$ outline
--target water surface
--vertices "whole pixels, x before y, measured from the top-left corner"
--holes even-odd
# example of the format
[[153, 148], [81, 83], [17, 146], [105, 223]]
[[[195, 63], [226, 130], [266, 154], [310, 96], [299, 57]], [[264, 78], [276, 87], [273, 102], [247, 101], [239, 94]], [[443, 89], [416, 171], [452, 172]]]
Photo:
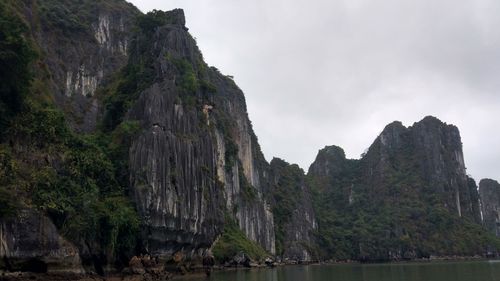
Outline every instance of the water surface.
[[179, 280], [200, 281], [204, 280], [217, 281], [500, 281], [500, 261], [474, 261], [472, 262], [441, 262], [423, 263], [375, 264], [319, 265], [297, 266], [287, 266], [268, 269], [257, 269], [214, 272], [210, 278], [199, 276], [186, 277]]

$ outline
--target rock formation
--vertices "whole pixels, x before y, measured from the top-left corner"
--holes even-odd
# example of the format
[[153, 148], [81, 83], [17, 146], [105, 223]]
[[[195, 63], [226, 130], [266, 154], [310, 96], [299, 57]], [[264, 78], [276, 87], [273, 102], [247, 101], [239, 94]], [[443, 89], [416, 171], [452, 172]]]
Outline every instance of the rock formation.
[[16, 217], [0, 222], [0, 258], [0, 269], [5, 268], [11, 271], [34, 271], [39, 273], [54, 272], [62, 271], [76, 273], [83, 273], [84, 271], [81, 262], [78, 249], [59, 234], [57, 229], [50, 219], [40, 213], [30, 210], [21, 210]]
[[481, 208], [483, 219], [483, 223], [488, 230], [497, 236], [500, 236], [500, 185], [497, 181], [490, 179], [482, 179], [479, 184], [479, 192], [481, 203]]
[[372, 145], [364, 159], [370, 170], [369, 177], [374, 186], [382, 186], [391, 180], [386, 174], [403, 171], [410, 168], [422, 181], [423, 185], [431, 188], [430, 192], [438, 196], [441, 204], [451, 212], [455, 213], [460, 217], [465, 216], [478, 222], [480, 217], [477, 199], [477, 190], [470, 190], [465, 166], [460, 135], [457, 127], [445, 124], [436, 118], [428, 116], [407, 129], [399, 122], [395, 122], [387, 126]]
[[[106, 1], [77, 1], [45, 2], [29, 1], [20, 5], [8, 2], [13, 7], [22, 11], [32, 33], [34, 43], [41, 51], [39, 66], [48, 74], [40, 80], [49, 84], [49, 99], [53, 99], [57, 108], [63, 111], [74, 132], [96, 132], [104, 128], [108, 134], [123, 121], [139, 124], [139, 133], [131, 140], [126, 167], [129, 174], [121, 176], [130, 179], [130, 197], [136, 204], [142, 226], [140, 250], [168, 260], [175, 253], [186, 258], [199, 257], [210, 248], [223, 231], [226, 216], [234, 219], [247, 238], [256, 242], [270, 254], [275, 252], [274, 224], [270, 206], [263, 192], [268, 186], [267, 171], [269, 167], [262, 154], [248, 118], [244, 96], [232, 79], [205, 64], [196, 43], [187, 30], [183, 11], [154, 12], [150, 15], [143, 15], [132, 5], [120, 0]], [[102, 273], [105, 263], [113, 261], [113, 256], [103, 252], [98, 243], [78, 248], [67, 242], [44, 243], [43, 234], [51, 232], [49, 241], [64, 241], [43, 211], [28, 210], [34, 214], [31, 225], [41, 225], [39, 235], [34, 229], [33, 236], [22, 231], [31, 231], [18, 225], [20, 216], [10, 220], [2, 219], [2, 255], [12, 260], [29, 258], [28, 252], [17, 251], [12, 241], [26, 241], [25, 245], [38, 244], [39, 251], [34, 248], [32, 255], [42, 260], [57, 259], [64, 265], [70, 251], [77, 261], [79, 255], [100, 256], [94, 260], [97, 272]]]
[[[475, 245], [468, 243], [465, 233], [473, 234], [468, 230], [463, 228], [467, 225], [477, 230], [481, 221], [477, 189], [474, 181], [467, 176], [464, 161], [460, 136], [456, 126], [446, 124], [433, 117], [427, 117], [407, 128], [397, 121], [387, 125], [360, 160], [347, 160], [342, 149], [337, 147], [327, 147], [320, 151], [315, 161], [310, 167], [308, 175], [315, 194], [315, 204], [318, 215], [321, 244], [337, 258], [349, 258], [373, 260], [391, 260], [408, 259], [433, 255], [448, 255], [452, 254], [469, 255], [484, 253], [487, 245]], [[434, 244], [427, 241], [429, 235], [438, 239], [453, 241], [458, 245]], [[448, 228], [443, 225], [446, 220]]]
[[[196, 262], [213, 250], [215, 256], [225, 251], [237, 259], [244, 256], [245, 264], [254, 264], [249, 252], [272, 265], [272, 254], [286, 261], [308, 262], [320, 258], [368, 260], [396, 260], [439, 255], [476, 255], [493, 244], [479, 225], [481, 218], [477, 188], [474, 179], [467, 177], [458, 129], [429, 116], [407, 128], [398, 121], [388, 125], [359, 160], [346, 159], [344, 150], [331, 145], [321, 150], [306, 175], [299, 167], [276, 158], [269, 164], [264, 158], [248, 117], [244, 95], [232, 78], [207, 65], [185, 23], [184, 12], [178, 9], [167, 12], [155, 11], [145, 14], [123, 0], [96, 1], [84, 0], [24, 1], [6, 0], [0, 3], [0, 24], [15, 23], [17, 33], [5, 36], [6, 30], [0, 29], [0, 41], [8, 37], [37, 54], [19, 58], [31, 63], [30, 70], [19, 69], [30, 85], [18, 85], [19, 91], [0, 89], [0, 112], [8, 112], [12, 118], [1, 118], [0, 153], [0, 270], [91, 272], [102, 274], [129, 266], [127, 270], [145, 273], [153, 268], [157, 276], [167, 263]], [[498, 183], [484, 179], [479, 185], [485, 226], [498, 235]], [[11, 65], [0, 61], [0, 70], [10, 74]], [[4, 109], [11, 104], [17, 105], [15, 110]]]
[[[182, 10], [175, 10], [164, 15], [171, 20], [165, 25], [158, 27], [151, 37], [143, 38], [151, 42], [146, 53], [153, 58], [154, 82], [143, 91], [127, 115], [127, 119], [140, 121], [142, 132], [133, 142], [130, 152], [130, 171], [134, 198], [147, 229], [148, 252], [170, 255], [178, 251], [204, 250], [210, 247], [222, 230], [225, 209], [230, 210], [249, 239], [256, 241], [270, 253], [274, 253], [274, 229], [272, 213], [262, 193], [266, 180], [264, 176], [266, 165], [255, 139], [247, 114], [243, 95], [231, 79], [206, 66], [193, 38], [189, 35], [184, 25], [184, 15]], [[209, 112], [207, 105], [213, 108]]]
[[[113, 74], [127, 62], [127, 46], [130, 32], [136, 17], [141, 13], [133, 5], [119, 0], [98, 3], [91, 1], [9, 1], [2, 2], [2, 12], [13, 13], [22, 16], [36, 51], [38, 60], [33, 68], [36, 72], [32, 92], [33, 100], [42, 99], [52, 102], [66, 114], [66, 118], [72, 128], [78, 132], [89, 132], [96, 128], [100, 104], [96, 95], [97, 88], [105, 84]], [[40, 272], [64, 272], [79, 273], [84, 272], [80, 249], [62, 235], [59, 230], [46, 213], [33, 207], [23, 189], [19, 187], [18, 204], [23, 205], [14, 215], [6, 218], [0, 218], [0, 269], [35, 271]], [[15, 143], [25, 154], [33, 152], [24, 144], [32, 140], [10, 139], [11, 146]], [[20, 155], [18, 161], [31, 161], [31, 165], [37, 166], [36, 154], [29, 159]], [[57, 158], [57, 152], [46, 156], [49, 162]], [[8, 9], [12, 7], [18, 11]]]
[[63, 3], [55, 1], [27, 1], [25, 10], [36, 40], [44, 55], [42, 60], [50, 74], [51, 91], [57, 105], [65, 111], [73, 128], [78, 131], [89, 132], [95, 129], [101, 104], [96, 96], [97, 89], [108, 81], [127, 61], [127, 53], [136, 17], [140, 14], [139, 10], [131, 4], [120, 0], [112, 0], [104, 2], [84, 1], [67, 1]]
[[291, 261], [306, 262], [319, 259], [315, 248], [316, 244], [314, 233], [317, 229], [316, 217], [313, 209], [310, 189], [306, 184], [304, 172], [296, 165], [291, 165], [281, 159], [275, 158], [270, 162], [270, 175], [271, 181], [270, 192], [273, 198], [273, 211], [278, 249], [277, 254], [285, 261]]

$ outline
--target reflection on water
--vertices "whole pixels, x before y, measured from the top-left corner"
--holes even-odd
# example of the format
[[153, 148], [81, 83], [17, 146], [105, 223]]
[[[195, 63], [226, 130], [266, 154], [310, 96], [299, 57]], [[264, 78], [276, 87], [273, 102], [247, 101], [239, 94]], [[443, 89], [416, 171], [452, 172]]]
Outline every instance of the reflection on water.
[[199, 276], [182, 278], [181, 280], [198, 281], [206, 280], [215, 281], [500, 281], [500, 262], [496, 261], [476, 261], [474, 262], [411, 263], [393, 264], [373, 264], [325, 265], [291, 266], [279, 267], [271, 269], [260, 269], [214, 272], [210, 278], [207, 278]]

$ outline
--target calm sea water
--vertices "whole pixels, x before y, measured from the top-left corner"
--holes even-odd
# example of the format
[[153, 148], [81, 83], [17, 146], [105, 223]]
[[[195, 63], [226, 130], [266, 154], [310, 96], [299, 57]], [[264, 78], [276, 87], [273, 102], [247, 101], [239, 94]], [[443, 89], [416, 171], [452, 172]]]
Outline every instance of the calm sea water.
[[496, 281], [500, 281], [500, 261], [476, 261], [472, 262], [407, 263], [395, 264], [373, 264], [325, 265], [291, 266], [279, 267], [271, 269], [258, 269], [214, 272], [210, 278], [199, 276], [186, 277], [179, 280], [200, 281], [204, 280], [217, 281]]

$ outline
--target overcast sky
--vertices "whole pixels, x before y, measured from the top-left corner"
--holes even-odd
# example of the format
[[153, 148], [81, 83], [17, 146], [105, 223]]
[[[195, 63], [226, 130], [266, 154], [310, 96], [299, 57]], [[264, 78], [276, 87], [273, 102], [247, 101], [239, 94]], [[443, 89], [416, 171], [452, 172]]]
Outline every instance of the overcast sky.
[[132, 0], [142, 10], [183, 8], [191, 34], [195, 37], [207, 63], [217, 67], [225, 74], [234, 76], [236, 82], [245, 93], [250, 117], [267, 161], [276, 156], [300, 165], [306, 171], [320, 149], [327, 145], [342, 146], [349, 158], [358, 158], [388, 123], [398, 119], [408, 126], [428, 115], [433, 115], [445, 122], [458, 126], [461, 132], [468, 172], [477, 180], [488, 177], [500, 180], [500, 59], [500, 0], [490, 0], [289, 0]]

